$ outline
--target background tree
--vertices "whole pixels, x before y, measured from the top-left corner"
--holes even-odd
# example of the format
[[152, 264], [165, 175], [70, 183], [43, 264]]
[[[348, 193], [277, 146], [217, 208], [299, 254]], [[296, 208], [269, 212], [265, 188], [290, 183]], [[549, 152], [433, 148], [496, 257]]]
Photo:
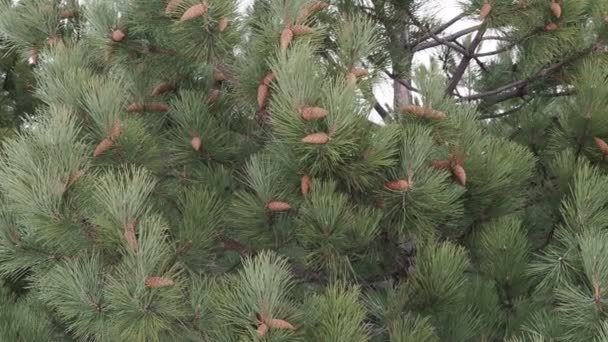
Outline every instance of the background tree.
[[34, 80], [31, 68], [26, 61], [22, 61], [12, 49], [5, 47], [2, 41], [0, 41], [0, 79], [2, 83], [2, 90], [0, 93], [0, 135], [3, 137], [11, 136], [15, 128], [19, 127], [25, 117], [34, 113], [34, 108], [36, 104], [36, 100], [32, 95], [32, 90], [34, 86]]
[[[56, 341], [543, 341], [602, 341], [608, 334], [605, 311], [608, 181], [604, 168], [608, 147], [606, 63], [604, 39], [608, 1], [462, 1], [462, 13], [446, 23], [435, 22], [416, 1], [341, 2], [258, 0], [242, 16], [233, 0], [170, 0], [90, 1], [80, 6], [76, 1], [24, 0], [15, 3], [3, 0], [0, 15], [0, 33], [21, 60], [34, 65], [36, 99], [42, 103], [20, 133], [4, 142], [0, 170], [0, 273], [6, 283], [1, 292], [0, 338], [11, 341], [51, 340]], [[387, 74], [415, 96], [397, 98], [395, 110], [380, 108], [370, 89]], [[414, 53], [439, 46], [443, 57], [427, 67], [412, 67]], [[442, 32], [453, 23], [473, 18], [479, 22], [455, 35]], [[497, 51], [479, 52], [483, 39], [499, 40]], [[384, 113], [383, 126], [367, 120], [372, 108]]]

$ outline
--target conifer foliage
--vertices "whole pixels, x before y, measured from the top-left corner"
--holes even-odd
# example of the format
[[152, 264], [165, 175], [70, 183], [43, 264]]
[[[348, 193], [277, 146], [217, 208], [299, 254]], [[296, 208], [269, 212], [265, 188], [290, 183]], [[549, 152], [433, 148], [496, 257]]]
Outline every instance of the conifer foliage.
[[[606, 297], [608, 290], [608, 180], [605, 164], [608, 159], [608, 90], [606, 48], [608, 1], [581, 0], [460, 0], [462, 14], [446, 24], [429, 19], [421, 1], [255, 0], [243, 14], [238, 0], [20, 0], [0, 0], [0, 36], [35, 75], [35, 98], [42, 103], [16, 136], [2, 143], [0, 163], [0, 341], [397, 341], [605, 341], [608, 336]], [[387, 76], [408, 90], [411, 101], [386, 110], [376, 99], [372, 88]], [[440, 47], [439, 58], [426, 67], [410, 68], [409, 79], [402, 79], [404, 60], [432, 47]], [[444, 30], [461, 19], [478, 20], [471, 30], [449, 34]], [[498, 50], [484, 54], [478, 49], [484, 39], [498, 41]], [[384, 118], [381, 126], [368, 119], [372, 107]], [[394, 28], [410, 31], [398, 40]], [[399, 74], [388, 71], [399, 63]]]

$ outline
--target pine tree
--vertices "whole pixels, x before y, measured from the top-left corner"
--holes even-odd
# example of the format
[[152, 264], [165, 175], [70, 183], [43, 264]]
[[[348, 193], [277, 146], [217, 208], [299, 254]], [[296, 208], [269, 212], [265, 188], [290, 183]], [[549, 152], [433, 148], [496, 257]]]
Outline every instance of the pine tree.
[[[564, 341], [605, 341], [608, 337], [604, 294], [608, 288], [608, 177], [604, 169], [608, 153], [608, 61], [605, 56], [608, 0], [461, 0], [462, 13], [446, 23], [431, 19], [421, 0], [377, 0], [371, 1], [257, 0], [242, 14], [236, 0], [144, 0], [110, 1], [0, 0], [0, 36], [35, 76], [35, 99], [41, 103], [16, 135], [3, 143], [0, 164], [0, 341]], [[396, 96], [392, 109], [380, 104], [371, 89], [387, 76], [394, 84]], [[438, 57], [426, 66], [413, 66], [414, 53], [438, 47]], [[473, 27], [447, 34], [448, 26], [465, 19], [475, 19]], [[495, 51], [478, 50], [485, 40], [498, 41]], [[372, 108], [384, 117], [380, 125], [368, 120]]]

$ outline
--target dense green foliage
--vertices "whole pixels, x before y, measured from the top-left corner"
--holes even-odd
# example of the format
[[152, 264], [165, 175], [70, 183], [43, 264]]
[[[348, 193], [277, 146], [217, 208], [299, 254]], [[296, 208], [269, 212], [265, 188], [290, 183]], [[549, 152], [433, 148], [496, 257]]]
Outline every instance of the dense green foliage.
[[[604, 295], [608, 289], [608, 143], [608, 62], [606, 48], [608, 1], [574, 0], [461, 0], [458, 20], [471, 18], [479, 21], [464, 33], [443, 33], [449, 25], [430, 19], [421, 0], [338, 1], [258, 0], [242, 15], [235, 0], [89, 0], [79, 8], [78, 1], [0, 0], [0, 35], [10, 49], [10, 75], [17, 75], [2, 109], [19, 116], [33, 114], [17, 134], [3, 143], [0, 161], [0, 305], [0, 341], [397, 341], [607, 341], [608, 329]], [[395, 82], [397, 96], [391, 109], [376, 101], [373, 89], [386, 74]], [[428, 66], [412, 66], [414, 54], [439, 45], [437, 56]], [[479, 52], [483, 39], [497, 41], [497, 51]], [[373, 107], [384, 118], [381, 125], [367, 120]], [[35, 101], [22, 90], [34, 84]]]

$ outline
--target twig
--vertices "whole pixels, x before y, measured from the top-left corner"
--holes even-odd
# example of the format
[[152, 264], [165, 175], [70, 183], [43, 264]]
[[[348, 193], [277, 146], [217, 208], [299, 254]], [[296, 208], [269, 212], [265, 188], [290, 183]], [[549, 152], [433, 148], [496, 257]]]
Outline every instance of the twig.
[[[482, 61], [477, 58], [480, 56], [475, 55], [471, 55], [471, 56], [482, 70], [483, 71], [487, 73], [488, 71], [487, 67], [485, 65]], [[465, 48], [462, 44], [455, 40], [454, 43], [458, 44], [460, 46], [464, 49]], [[468, 55], [468, 52], [467, 53]]]
[[466, 16], [463, 12], [455, 17], [443, 24], [431, 30], [429, 30], [429, 33], [421, 37], [415, 42], [409, 45], [409, 48], [413, 48], [432, 37], [432, 35], [436, 35], [439, 34], [451, 26], [458, 21]]
[[[448, 41], [452, 41], [461, 37], [467, 34], [477, 31], [481, 25], [477, 25], [446, 36], [441, 37], [442, 40]], [[421, 51], [426, 49], [436, 47], [443, 44], [436, 41], [432, 41], [430, 42], [422, 43], [411, 49], [415, 52]]]
[[443, 38], [439, 37], [432, 31], [425, 28], [423, 24], [417, 20], [413, 14], [408, 10], [406, 10], [407, 13], [410, 18], [414, 24], [422, 29], [427, 31], [426, 34], [428, 35], [440, 45], [444, 45], [449, 47], [463, 54], [467, 54], [467, 51], [464, 49], [455, 44], [450, 41]]
[[392, 73], [385, 69], [383, 69], [383, 72], [392, 79], [396, 81], [405, 87], [409, 90], [415, 92], [420, 93], [420, 90], [419, 90], [411, 85], [411, 83], [405, 80], [398, 78], [398, 76]]
[[530, 97], [527, 99], [521, 104], [501, 113], [479, 117], [478, 119], [481, 120], [498, 118], [510, 115], [519, 111], [532, 101], [533, 97]]
[[461, 98], [461, 101], [468, 101], [488, 98], [502, 93], [512, 89], [510, 92], [505, 93], [489, 102], [484, 106], [489, 106], [514, 97], [520, 96], [522, 92], [521, 89], [530, 83], [547, 76], [547, 74], [551, 73], [560, 69], [564, 66], [575, 61], [600, 48], [599, 44], [593, 44], [593, 45], [578, 52], [562, 61], [540, 70], [532, 76], [527, 78], [527, 79], [515, 81], [492, 90], [468, 96]]
[[458, 85], [470, 63], [472, 54], [478, 47], [485, 32], [487, 27], [485, 24], [482, 24], [477, 32], [476, 36], [472, 41], [468, 49], [469, 54], [464, 55], [453, 76], [448, 85], [444, 93], [448, 96], [454, 92], [454, 90]]
[[374, 108], [379, 115], [380, 115], [382, 119], [385, 119], [389, 114], [387, 110], [376, 100], [375, 105], [374, 103]]

